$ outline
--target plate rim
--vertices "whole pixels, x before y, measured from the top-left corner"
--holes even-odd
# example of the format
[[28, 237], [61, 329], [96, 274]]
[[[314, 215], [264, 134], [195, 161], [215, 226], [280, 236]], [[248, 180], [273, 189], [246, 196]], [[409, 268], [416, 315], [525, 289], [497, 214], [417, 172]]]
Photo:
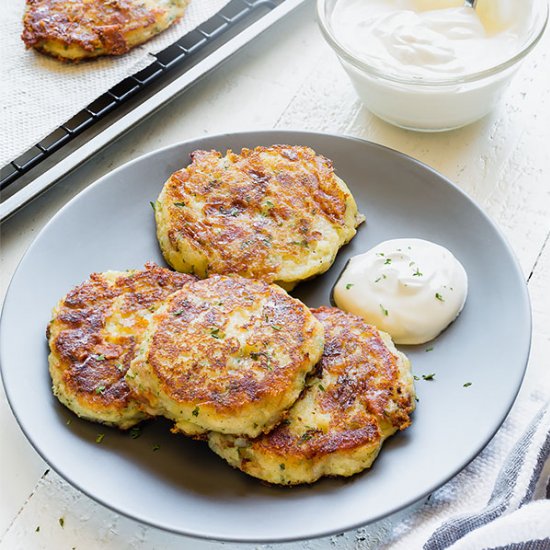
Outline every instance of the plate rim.
[[228, 141], [241, 137], [247, 140], [258, 139], [271, 135], [285, 135], [293, 141], [311, 136], [319, 138], [346, 142], [351, 141], [370, 148], [383, 150], [392, 156], [396, 155], [401, 159], [431, 173], [464, 198], [477, 212], [491, 228], [504, 246], [514, 268], [514, 274], [522, 283], [522, 304], [528, 324], [525, 328], [528, 338], [523, 344], [526, 348], [521, 375], [510, 402], [504, 408], [499, 420], [479, 449], [475, 450], [461, 461], [461, 466], [451, 471], [443, 480], [433, 484], [419, 496], [403, 502], [388, 514], [383, 512], [370, 518], [366, 521], [350, 523], [344, 526], [321, 530], [299, 536], [258, 538], [254, 537], [220, 536], [203, 532], [184, 530], [136, 516], [111, 504], [102, 498], [82, 488], [73, 477], [59, 471], [47, 458], [47, 453], [34, 441], [29, 429], [21, 423], [9, 387], [6, 383], [4, 368], [4, 346], [0, 346], [0, 376], [8, 404], [17, 424], [33, 448], [52, 470], [74, 488], [108, 509], [129, 519], [169, 532], [186, 536], [193, 539], [241, 543], [282, 543], [320, 538], [347, 531], [352, 531], [396, 514], [421, 501], [427, 496], [447, 483], [471, 463], [488, 446], [502, 426], [514, 405], [524, 380], [531, 350], [532, 334], [532, 311], [527, 282], [515, 253], [507, 238], [499, 227], [474, 199], [443, 174], [425, 163], [393, 148], [354, 136], [336, 133], [291, 129], [261, 129], [201, 135], [168, 145], [138, 156], [109, 171], [79, 192], [58, 210], [38, 232], [24, 252], [15, 269], [6, 290], [0, 315], [0, 344], [2, 339], [6, 311], [13, 285], [25, 261], [35, 248], [43, 233], [61, 217], [64, 213], [106, 179], [110, 178], [134, 165], [173, 149], [177, 149], [198, 142], [217, 140], [227, 138]]

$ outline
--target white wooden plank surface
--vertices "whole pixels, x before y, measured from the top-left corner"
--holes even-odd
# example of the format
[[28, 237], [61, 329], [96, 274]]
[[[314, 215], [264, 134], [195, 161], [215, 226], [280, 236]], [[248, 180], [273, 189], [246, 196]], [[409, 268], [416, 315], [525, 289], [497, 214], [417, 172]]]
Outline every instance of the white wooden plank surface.
[[[3, 226], [1, 234], [0, 271], [0, 300], [4, 297], [10, 277], [26, 248], [43, 225], [66, 201], [106, 172], [148, 151], [199, 135], [248, 129], [281, 128], [306, 129], [349, 134], [378, 142], [411, 155], [442, 172], [478, 201], [502, 228], [516, 252], [529, 283], [533, 303], [534, 325], [533, 351], [518, 406], [535, 396], [550, 396], [550, 377], [544, 375], [550, 350], [550, 246], [546, 243], [550, 232], [550, 157], [548, 146], [550, 139], [550, 73], [547, 69], [550, 46], [549, 35], [522, 68], [496, 112], [470, 127], [444, 134], [420, 134], [396, 129], [370, 115], [360, 104], [341, 67], [320, 36], [313, 15], [313, 5], [311, 1], [280, 25], [267, 33], [215, 73], [76, 172]], [[0, 550], [77, 548], [82, 549], [208, 549], [245, 547], [190, 539], [151, 528], [115, 514], [75, 490], [47, 468], [25, 440], [9, 410], [3, 392], [0, 396]], [[401, 515], [361, 530], [336, 537], [275, 546], [282, 549], [380, 548], [394, 522], [400, 521]], [[508, 436], [492, 444], [510, 445]], [[516, 433], [523, 426], [517, 425], [508, 433]]]

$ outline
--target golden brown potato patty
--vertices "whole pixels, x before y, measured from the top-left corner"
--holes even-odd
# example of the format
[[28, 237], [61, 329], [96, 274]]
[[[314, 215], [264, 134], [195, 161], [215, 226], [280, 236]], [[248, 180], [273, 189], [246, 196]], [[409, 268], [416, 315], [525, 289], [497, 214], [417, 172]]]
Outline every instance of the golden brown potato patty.
[[278, 286], [240, 277], [213, 276], [207, 279], [192, 282], [173, 294], [155, 314], [140, 351], [127, 374], [128, 382], [140, 396], [148, 401], [148, 411], [174, 420], [176, 429], [192, 436], [215, 430], [226, 433], [256, 435], [270, 429], [296, 400], [303, 388], [306, 376], [321, 356], [323, 347], [323, 328], [304, 304], [290, 296]]
[[118, 55], [126, 53], [131, 48], [148, 40], [168, 27], [183, 15], [189, 0], [27, 0], [27, 6], [23, 21], [24, 27], [22, 38], [27, 47], [32, 47], [44, 53], [63, 60], [77, 61], [81, 59], [107, 55]]
[[50, 348], [49, 362], [54, 392], [59, 400], [78, 415], [87, 419], [113, 425], [125, 429], [147, 417], [125, 381], [125, 375], [144, 331], [148, 325], [148, 319], [163, 300], [194, 278], [148, 263], [142, 271], [93, 273], [88, 280], [69, 292], [57, 305], [47, 331]]
[[272, 483], [281, 484], [311, 483], [323, 476], [350, 476], [370, 466], [376, 457], [385, 438], [410, 425], [410, 415], [414, 409], [414, 389], [408, 359], [396, 350], [388, 336], [358, 317], [335, 308], [321, 307], [312, 311], [325, 328], [325, 346], [322, 358], [309, 378], [303, 394], [289, 411], [287, 418], [272, 431], [255, 439], [233, 437], [216, 433], [209, 434], [209, 446], [233, 466], [253, 476]]
[[210, 274], [235, 274], [279, 284], [289, 291], [297, 282], [324, 272], [332, 265], [338, 249], [355, 235], [357, 226], [363, 219], [347, 186], [335, 174], [331, 161], [305, 146], [276, 145], [243, 150], [238, 155], [229, 150], [225, 156], [216, 151], [196, 151], [192, 153], [190, 165], [174, 173], [165, 184], [156, 205], [157, 234], [161, 249], [168, 263], [178, 271], [191, 272], [203, 278]]

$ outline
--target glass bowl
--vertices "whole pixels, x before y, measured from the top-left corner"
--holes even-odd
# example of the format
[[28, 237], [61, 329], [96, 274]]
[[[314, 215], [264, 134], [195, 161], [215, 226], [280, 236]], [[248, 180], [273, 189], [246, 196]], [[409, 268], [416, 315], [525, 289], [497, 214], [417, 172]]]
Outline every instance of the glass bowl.
[[360, 58], [343, 45], [335, 35], [332, 23], [334, 9], [339, 0], [317, 0], [317, 12], [319, 24], [324, 37], [336, 53], [364, 105], [373, 113], [385, 121], [406, 129], [429, 132], [446, 131], [467, 125], [485, 116], [498, 102], [525, 57], [534, 47], [542, 36], [548, 21], [548, 0], [535, 0], [532, 19], [523, 42], [513, 56], [500, 63], [485, 70], [455, 77], [436, 79], [421, 77], [402, 76], [385, 71], [368, 63], [365, 58]]

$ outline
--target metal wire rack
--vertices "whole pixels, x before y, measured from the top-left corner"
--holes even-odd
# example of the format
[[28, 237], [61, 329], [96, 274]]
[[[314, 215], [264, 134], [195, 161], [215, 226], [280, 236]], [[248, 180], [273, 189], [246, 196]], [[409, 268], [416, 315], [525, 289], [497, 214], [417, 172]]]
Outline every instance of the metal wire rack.
[[152, 63], [142, 70], [121, 81], [16, 159], [0, 169], [0, 222], [6, 219], [104, 146], [126, 132], [133, 126], [194, 83], [273, 23], [299, 5], [304, 0], [231, 0], [224, 8], [202, 24], [154, 56]]

